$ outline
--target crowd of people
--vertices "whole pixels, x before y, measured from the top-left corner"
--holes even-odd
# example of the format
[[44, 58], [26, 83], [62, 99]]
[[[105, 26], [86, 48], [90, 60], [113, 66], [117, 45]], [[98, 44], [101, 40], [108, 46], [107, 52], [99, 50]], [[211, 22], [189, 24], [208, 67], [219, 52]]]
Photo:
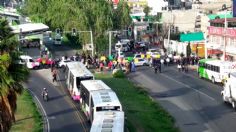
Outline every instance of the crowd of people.
[[[120, 69], [126, 73], [134, 72], [136, 71], [136, 67], [133, 59], [128, 60], [124, 58], [120, 58], [116, 56], [115, 57], [102, 55], [100, 56], [95, 55], [94, 57], [84, 54], [86, 53], [79, 54], [77, 53], [73, 56], [63, 56], [62, 58], [58, 59], [54, 59], [54, 62], [51, 67], [52, 69], [52, 73], [54, 67], [58, 67], [58, 63], [62, 60], [79, 61], [83, 63], [88, 69], [96, 69], [97, 72], [112, 71], [115, 69]], [[156, 74], [158, 70], [161, 73], [162, 66], [164, 65], [169, 66], [167, 65], [173, 64], [177, 65], [178, 70], [188, 72], [188, 65], [194, 65], [198, 63], [199, 57], [180, 57], [176, 59], [176, 58], [163, 57], [161, 58], [154, 58], [149, 61], [149, 65], [154, 68]]]

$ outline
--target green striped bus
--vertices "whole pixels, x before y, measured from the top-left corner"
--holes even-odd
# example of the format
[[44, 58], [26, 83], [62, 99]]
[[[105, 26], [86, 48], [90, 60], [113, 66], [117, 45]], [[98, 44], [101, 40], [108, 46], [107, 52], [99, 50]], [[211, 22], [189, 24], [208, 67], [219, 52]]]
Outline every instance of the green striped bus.
[[227, 76], [227, 74], [233, 70], [235, 70], [232, 62], [218, 60], [216, 59], [200, 59], [198, 65], [198, 74], [199, 78], [204, 78], [208, 79], [212, 81], [212, 83], [219, 82], [219, 83], [223, 83]]

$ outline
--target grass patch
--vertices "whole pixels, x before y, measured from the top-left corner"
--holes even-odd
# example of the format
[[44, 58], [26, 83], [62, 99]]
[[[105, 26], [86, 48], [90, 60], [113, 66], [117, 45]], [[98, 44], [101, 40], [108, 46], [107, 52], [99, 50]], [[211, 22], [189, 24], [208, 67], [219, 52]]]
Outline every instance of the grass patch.
[[96, 74], [96, 78], [102, 80], [114, 90], [119, 98], [120, 102], [122, 103], [123, 109], [127, 118], [126, 123], [126, 125], [129, 130], [129, 132], [179, 132], [179, 129], [175, 127], [175, 123], [174, 118], [167, 113], [161, 106], [150, 98], [149, 98], [148, 94], [144, 89], [140, 87], [135, 85], [126, 78], [113, 78], [112, 75], [104, 74]]
[[16, 120], [16, 121], [12, 126], [10, 132], [42, 132], [43, 130], [43, 121], [42, 117], [39, 112], [36, 105], [35, 104], [32, 97], [31, 97], [30, 93], [26, 90], [24, 90], [22, 94], [18, 96], [17, 103], [17, 109], [15, 114]]

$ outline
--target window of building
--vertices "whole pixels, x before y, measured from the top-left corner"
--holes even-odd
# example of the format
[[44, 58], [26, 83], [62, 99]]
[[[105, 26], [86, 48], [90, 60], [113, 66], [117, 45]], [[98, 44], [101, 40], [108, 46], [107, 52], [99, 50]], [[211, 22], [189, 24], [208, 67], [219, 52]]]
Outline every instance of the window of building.
[[236, 38], [233, 38], [231, 39], [232, 43], [231, 41], [231, 46], [232, 46], [236, 47]]

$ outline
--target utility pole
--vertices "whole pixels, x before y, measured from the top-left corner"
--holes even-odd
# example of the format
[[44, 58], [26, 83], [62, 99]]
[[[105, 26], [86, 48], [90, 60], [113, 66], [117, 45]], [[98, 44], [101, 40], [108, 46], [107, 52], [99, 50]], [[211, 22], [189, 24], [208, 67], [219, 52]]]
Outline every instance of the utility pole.
[[171, 10], [171, 19], [169, 25], [168, 31], [168, 35], [167, 48], [167, 53], [170, 54], [170, 50], [169, 52], [170, 48], [169, 46], [170, 40], [170, 32], [171, 24], [173, 23], [172, 12], [172, 6], [170, 10]]
[[226, 59], [226, 42], [227, 44], [226, 39], [226, 31], [228, 26], [227, 25], [227, 18], [226, 17], [227, 9], [225, 9], [225, 15], [224, 28], [224, 45], [223, 58], [224, 62]]
[[111, 55], [111, 37], [112, 31], [109, 31], [109, 58]]
[[[94, 50], [93, 37], [92, 30], [86, 31], [78, 31], [74, 28], [75, 31], [74, 32], [82, 33], [90, 33], [90, 36], [91, 40], [90, 40], [92, 48], [92, 52], [91, 50], [92, 53], [91, 54], [93, 58], [94, 54]], [[62, 33], [74, 33], [72, 32], [74, 31], [65, 31]]]

